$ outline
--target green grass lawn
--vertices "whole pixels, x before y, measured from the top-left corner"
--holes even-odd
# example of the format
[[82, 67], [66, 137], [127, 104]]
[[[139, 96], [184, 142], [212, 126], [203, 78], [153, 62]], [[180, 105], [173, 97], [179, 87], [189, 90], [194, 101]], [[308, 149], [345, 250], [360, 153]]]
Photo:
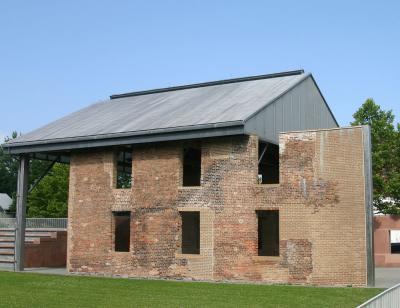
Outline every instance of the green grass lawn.
[[326, 288], [291, 286], [279, 286], [190, 282], [121, 279], [72, 276], [62, 276], [26, 273], [0, 272], [0, 307], [7, 307], [211, 307], [342, 307], [354, 307], [382, 291], [382, 289], [338, 288]]

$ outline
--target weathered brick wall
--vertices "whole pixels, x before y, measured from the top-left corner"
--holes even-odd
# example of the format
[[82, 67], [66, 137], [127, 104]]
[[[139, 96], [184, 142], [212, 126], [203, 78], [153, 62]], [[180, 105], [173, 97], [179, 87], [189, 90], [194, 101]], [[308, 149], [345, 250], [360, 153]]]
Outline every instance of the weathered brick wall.
[[[196, 279], [307, 283], [329, 285], [354, 285], [361, 286], [366, 284], [366, 254], [363, 147], [361, 127], [352, 128], [280, 134], [280, 184], [270, 185], [257, 184], [258, 139], [254, 136], [240, 136], [202, 140], [202, 164], [201, 187], [181, 187], [182, 177], [182, 149], [184, 144], [180, 142], [135, 146], [133, 150], [133, 173], [134, 183], [131, 189], [115, 189], [115, 167], [112, 150], [74, 154], [71, 161], [69, 215], [68, 269], [73, 272], [87, 272], [147, 277], [190, 277]], [[278, 209], [280, 218], [280, 255], [276, 257], [257, 256], [257, 221], [256, 210]], [[179, 211], [200, 211], [200, 255], [181, 255], [181, 222]], [[131, 252], [114, 252], [112, 210], [131, 210]]]

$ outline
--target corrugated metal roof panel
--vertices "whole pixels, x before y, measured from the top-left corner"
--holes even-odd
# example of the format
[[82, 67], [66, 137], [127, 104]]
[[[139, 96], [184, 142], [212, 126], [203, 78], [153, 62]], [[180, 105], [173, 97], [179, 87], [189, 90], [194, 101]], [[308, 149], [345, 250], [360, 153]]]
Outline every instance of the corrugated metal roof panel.
[[224, 123], [228, 126], [230, 122], [237, 123], [245, 120], [266, 105], [271, 102], [304, 79], [307, 75], [297, 73], [293, 75], [285, 75], [278, 77], [219, 84], [192, 88], [188, 87], [183, 89], [117, 98], [94, 104], [22, 136], [6, 144], [11, 146], [23, 143], [34, 143], [38, 141], [59, 142], [76, 138], [83, 139], [89, 136], [101, 136], [113, 134], [125, 134], [143, 132], [148, 134], [154, 131], [158, 132], [169, 129], [192, 128]]

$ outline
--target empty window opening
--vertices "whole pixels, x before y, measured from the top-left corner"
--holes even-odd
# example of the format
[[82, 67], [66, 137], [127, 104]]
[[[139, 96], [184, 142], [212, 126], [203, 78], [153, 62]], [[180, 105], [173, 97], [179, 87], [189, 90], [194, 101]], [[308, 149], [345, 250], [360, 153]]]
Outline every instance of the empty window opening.
[[400, 254], [400, 230], [390, 230], [390, 240], [391, 250], [391, 254]]
[[259, 146], [258, 148], [259, 152], [258, 159], [258, 180], [259, 184], [279, 184], [279, 147], [275, 144], [263, 142], [259, 142]]
[[117, 166], [117, 188], [131, 188], [132, 184], [132, 151], [130, 150], [123, 150], [118, 152], [117, 152], [116, 156]]
[[190, 147], [184, 149], [183, 158], [183, 186], [200, 186], [201, 176], [201, 149], [197, 148]]
[[257, 211], [258, 221], [258, 256], [279, 256], [279, 210], [266, 210], [264, 211]]
[[122, 252], [129, 252], [130, 250], [130, 212], [114, 212], [114, 233], [115, 251]]
[[180, 212], [182, 221], [182, 254], [200, 254], [200, 212]]

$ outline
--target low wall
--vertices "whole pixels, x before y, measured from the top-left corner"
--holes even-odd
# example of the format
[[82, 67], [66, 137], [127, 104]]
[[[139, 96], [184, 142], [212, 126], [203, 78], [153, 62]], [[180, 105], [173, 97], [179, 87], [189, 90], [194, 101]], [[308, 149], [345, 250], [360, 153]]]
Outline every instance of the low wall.
[[25, 267], [66, 267], [67, 241], [67, 231], [56, 231], [57, 235], [56, 237], [46, 238], [40, 238], [39, 240], [32, 242], [25, 242]]
[[391, 251], [390, 234], [390, 230], [400, 230], [400, 215], [397, 216], [393, 215], [384, 215], [380, 216], [374, 216], [374, 238], [375, 260], [375, 266], [380, 267], [400, 267], [400, 254], [392, 254]]

